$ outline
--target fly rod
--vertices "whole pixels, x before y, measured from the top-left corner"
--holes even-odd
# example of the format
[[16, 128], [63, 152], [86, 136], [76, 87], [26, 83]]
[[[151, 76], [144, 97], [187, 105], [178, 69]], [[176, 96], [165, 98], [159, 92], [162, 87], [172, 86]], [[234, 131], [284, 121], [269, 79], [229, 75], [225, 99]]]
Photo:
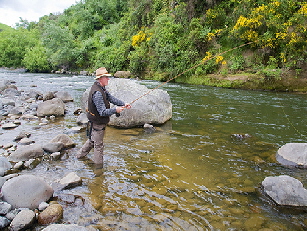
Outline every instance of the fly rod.
[[131, 102], [129, 103], [131, 104], [135, 103], [138, 100], [149, 94], [153, 91], [163, 86], [169, 82], [175, 79], [189, 71], [205, 63], [206, 62], [215, 58], [218, 56], [220, 56], [233, 50], [238, 49], [242, 47], [250, 44], [254, 42], [249, 42], [247, 43], [246, 43], [236, 47], [230, 49], [215, 55], [206, 60], [203, 60], [199, 63], [187, 69], [174, 77], [171, 78], [165, 82], [150, 90], [144, 94], [137, 98]]

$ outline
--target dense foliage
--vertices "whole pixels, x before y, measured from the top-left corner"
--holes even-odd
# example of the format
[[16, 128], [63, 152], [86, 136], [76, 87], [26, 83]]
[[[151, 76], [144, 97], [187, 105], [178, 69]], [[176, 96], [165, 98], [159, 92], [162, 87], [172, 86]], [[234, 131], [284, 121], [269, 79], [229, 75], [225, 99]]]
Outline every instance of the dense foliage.
[[[253, 73], [260, 72], [268, 78], [280, 78], [281, 73], [292, 70], [299, 77], [306, 63], [307, 53], [307, 3], [303, 1], [291, 0], [138, 0], [82, 0], [60, 14], [56, 15], [52, 14], [40, 18], [38, 23], [21, 21], [14, 30], [0, 28], [0, 66], [13, 67], [24, 67], [33, 72], [46, 72], [57, 69], [74, 70], [86, 69], [92, 71], [101, 66], [105, 66], [112, 72], [119, 70], [130, 70], [134, 75], [142, 78], [167, 79], [175, 76], [195, 66], [179, 78], [183, 81], [190, 76], [202, 76], [213, 73], [218, 73], [224, 75], [243, 71]], [[237, 49], [231, 49], [243, 44], [248, 44]]]

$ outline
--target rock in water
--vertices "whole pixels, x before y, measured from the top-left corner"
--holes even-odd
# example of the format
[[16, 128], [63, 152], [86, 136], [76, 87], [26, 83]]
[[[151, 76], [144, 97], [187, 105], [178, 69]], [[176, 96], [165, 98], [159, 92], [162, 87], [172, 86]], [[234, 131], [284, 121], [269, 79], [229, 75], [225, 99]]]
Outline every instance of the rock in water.
[[281, 164], [287, 166], [292, 166], [307, 167], [307, 143], [288, 143], [279, 148], [279, 149], [276, 154], [276, 160]]
[[[142, 126], [147, 123], [148, 124], [162, 124], [171, 119], [172, 115], [172, 105], [171, 100], [169, 94], [165, 91], [160, 89], [156, 89], [152, 90], [143, 85], [138, 84], [137, 81], [128, 79], [118, 79], [110, 79], [107, 89], [113, 96], [127, 103], [129, 103], [137, 99], [133, 104], [131, 109], [124, 110], [119, 117], [111, 116], [109, 124], [111, 126], [120, 127], [124, 128]], [[86, 89], [88, 90], [83, 94], [82, 104], [84, 112], [87, 107], [88, 94], [90, 89]]]
[[266, 195], [267, 195], [279, 205], [288, 206], [307, 206], [307, 190], [304, 188], [302, 183], [298, 180], [292, 177], [285, 175], [280, 175], [282, 176], [274, 177], [266, 177], [262, 183], [263, 191]]

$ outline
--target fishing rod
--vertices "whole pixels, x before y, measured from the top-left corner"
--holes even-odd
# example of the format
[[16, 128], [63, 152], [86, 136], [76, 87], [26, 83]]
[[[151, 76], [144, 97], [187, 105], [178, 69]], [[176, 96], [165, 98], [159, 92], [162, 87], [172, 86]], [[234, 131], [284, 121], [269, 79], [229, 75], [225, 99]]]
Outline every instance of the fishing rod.
[[[153, 91], [163, 86], [169, 82], [175, 79], [189, 71], [199, 66], [204, 64], [204, 63], [217, 57], [217, 56], [221, 56], [224, 54], [236, 49], [238, 49], [244, 46], [246, 46], [253, 43], [254, 42], [250, 42], [243, 44], [225, 51], [217, 54], [205, 60], [204, 59], [199, 63], [189, 68], [177, 75], [171, 78], [165, 82], [152, 89], [147, 92], [129, 103], [130, 105], [134, 103], [140, 99], [151, 93]], [[116, 113], [116, 117], [119, 117], [120, 115], [120, 113]]]

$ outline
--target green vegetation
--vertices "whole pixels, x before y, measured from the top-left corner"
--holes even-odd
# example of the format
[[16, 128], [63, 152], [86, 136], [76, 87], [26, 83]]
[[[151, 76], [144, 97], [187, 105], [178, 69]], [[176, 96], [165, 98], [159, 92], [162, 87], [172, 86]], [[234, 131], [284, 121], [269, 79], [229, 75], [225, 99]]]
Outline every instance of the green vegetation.
[[[0, 23], [0, 66], [11, 67], [24, 67], [33, 72], [47, 72], [60, 69], [73, 71], [84, 70], [92, 71], [101, 66], [106, 66], [112, 73], [121, 70], [129, 70], [134, 76], [145, 79], [166, 80], [178, 76], [175, 81], [216, 86], [231, 87], [289, 90], [299, 90], [293, 85], [305, 86], [307, 49], [307, 5], [306, 1], [288, 0], [162, 0], [82, 0], [58, 15], [50, 14], [41, 18], [38, 23], [21, 21], [14, 30]], [[245, 78], [225, 78], [229, 76], [238, 76], [244, 72]]]

